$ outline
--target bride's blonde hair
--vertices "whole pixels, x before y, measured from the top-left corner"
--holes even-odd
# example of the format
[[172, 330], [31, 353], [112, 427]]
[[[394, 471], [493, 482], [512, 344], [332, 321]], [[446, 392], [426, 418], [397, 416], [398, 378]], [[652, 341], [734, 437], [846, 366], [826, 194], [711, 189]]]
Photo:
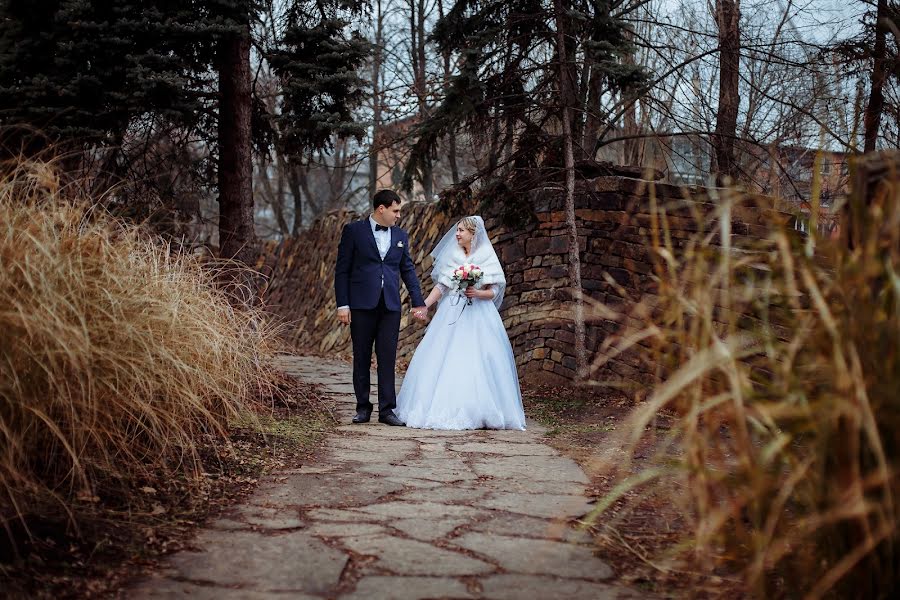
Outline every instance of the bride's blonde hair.
[[475, 218], [476, 217], [468, 216], [460, 220], [459, 223], [467, 230], [475, 236], [477, 229], [477, 222]]

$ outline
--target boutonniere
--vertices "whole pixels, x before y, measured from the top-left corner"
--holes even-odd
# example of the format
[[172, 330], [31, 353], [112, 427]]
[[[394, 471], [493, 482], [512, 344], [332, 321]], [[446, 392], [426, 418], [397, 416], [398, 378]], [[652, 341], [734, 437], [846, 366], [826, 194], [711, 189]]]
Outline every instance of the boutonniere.
[[398, 241], [397, 243], [397, 247], [402, 248], [404, 247], [404, 245], [402, 241]]

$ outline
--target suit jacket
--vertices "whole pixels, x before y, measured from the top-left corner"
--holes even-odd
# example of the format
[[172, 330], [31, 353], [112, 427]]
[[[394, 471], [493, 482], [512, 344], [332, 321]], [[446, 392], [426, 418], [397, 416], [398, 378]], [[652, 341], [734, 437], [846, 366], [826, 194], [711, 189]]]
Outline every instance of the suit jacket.
[[414, 265], [409, 253], [408, 234], [402, 229], [395, 226], [390, 228], [391, 242], [387, 253], [382, 261], [368, 218], [345, 225], [342, 232], [335, 269], [335, 294], [337, 306], [348, 306], [352, 309], [373, 309], [377, 307], [382, 291], [382, 279], [385, 304], [388, 311], [401, 311], [399, 283], [402, 277], [414, 307], [425, 306]]

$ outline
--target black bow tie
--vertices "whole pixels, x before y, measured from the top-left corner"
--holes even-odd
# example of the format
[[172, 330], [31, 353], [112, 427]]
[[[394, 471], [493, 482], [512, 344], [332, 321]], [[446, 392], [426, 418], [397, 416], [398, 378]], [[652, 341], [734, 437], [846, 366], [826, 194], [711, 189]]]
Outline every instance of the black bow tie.
[[377, 224], [376, 223], [376, 228], [375, 226], [376, 231], [388, 231], [389, 227]]

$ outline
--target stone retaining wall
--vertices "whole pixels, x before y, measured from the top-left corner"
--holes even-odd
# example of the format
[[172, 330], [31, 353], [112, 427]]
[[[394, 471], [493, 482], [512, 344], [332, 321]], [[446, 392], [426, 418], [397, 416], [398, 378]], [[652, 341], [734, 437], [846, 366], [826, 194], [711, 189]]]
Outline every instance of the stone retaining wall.
[[[506, 271], [508, 286], [501, 313], [523, 378], [554, 383], [571, 379], [575, 373], [574, 336], [568, 274], [568, 245], [565, 222], [563, 190], [555, 186], [532, 191], [531, 197], [539, 222], [525, 230], [507, 231], [496, 215], [484, 214], [487, 228]], [[607, 305], [623, 304], [623, 294], [633, 299], [654, 294], [652, 261], [648, 251], [651, 222], [651, 194], [660, 203], [683, 198], [685, 191], [675, 186], [619, 177], [604, 177], [579, 183], [576, 204], [582, 261], [582, 287], [589, 296]], [[357, 215], [336, 212], [319, 221], [303, 237], [267, 247], [260, 261], [272, 275], [265, 297], [268, 309], [293, 323], [285, 336], [297, 348], [325, 353], [350, 352], [349, 330], [336, 324], [333, 285], [333, 269], [342, 226]], [[412, 203], [406, 206], [400, 224], [409, 231], [411, 250], [426, 295], [431, 290], [429, 252], [451, 224], [467, 212], [464, 207], [459, 214], [443, 214], [436, 203]], [[706, 189], [692, 189], [690, 202], [666, 209], [674, 247], [679, 248], [696, 229], [695, 212], [712, 210]], [[654, 376], [636, 357], [626, 355], [610, 359], [602, 376], [636, 384], [650, 383]], [[731, 226], [733, 236], [761, 237], [768, 234], [760, 211], [743, 208], [734, 211]], [[405, 313], [401, 323], [399, 356], [410, 358], [425, 328]], [[588, 325], [588, 347], [595, 354], [605, 338], [622, 325], [601, 318]], [[616, 284], [604, 279], [605, 272]]]

